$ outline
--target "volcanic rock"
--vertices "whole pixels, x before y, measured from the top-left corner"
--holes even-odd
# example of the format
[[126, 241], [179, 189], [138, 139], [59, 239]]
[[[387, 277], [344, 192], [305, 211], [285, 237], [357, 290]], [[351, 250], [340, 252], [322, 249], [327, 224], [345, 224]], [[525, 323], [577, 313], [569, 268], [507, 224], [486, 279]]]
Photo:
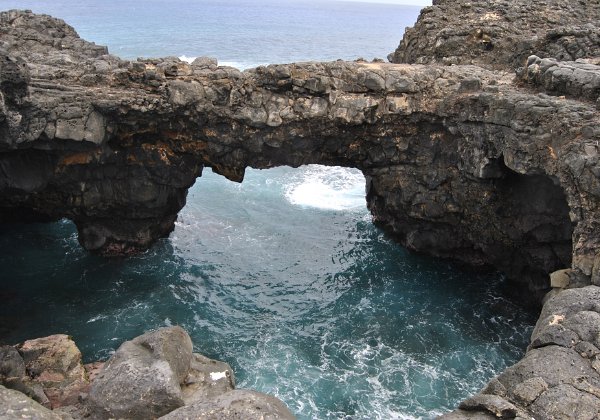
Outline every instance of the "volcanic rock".
[[[174, 58], [126, 61], [107, 54], [107, 49], [83, 40], [61, 20], [25, 11], [0, 12], [0, 221], [46, 221], [66, 217], [75, 222], [82, 247], [106, 255], [125, 255], [143, 250], [172, 230], [179, 210], [184, 206], [187, 190], [206, 166], [234, 181], [243, 181], [245, 167], [263, 168], [314, 163], [360, 168], [367, 178], [367, 202], [375, 222], [410, 249], [503, 271], [522, 295], [539, 304], [550, 287], [549, 274], [562, 269], [569, 281], [549, 294], [525, 358], [499, 376], [477, 396], [465, 402], [453, 416], [587, 416], [598, 412], [598, 299], [600, 272], [600, 110], [598, 106], [600, 3], [559, 0], [437, 0], [423, 11], [414, 29], [409, 29], [391, 61], [427, 65], [356, 62], [304, 63], [263, 66], [243, 72], [205, 60], [191, 65]], [[174, 407], [183, 404], [180, 386], [181, 370], [142, 345], [127, 344], [132, 370], [165, 374], [166, 400]]]
[[7, 420], [27, 419], [38, 420], [61, 420], [60, 416], [29, 398], [25, 395], [15, 390], [5, 388], [4, 386], [0, 385], [0, 418]]

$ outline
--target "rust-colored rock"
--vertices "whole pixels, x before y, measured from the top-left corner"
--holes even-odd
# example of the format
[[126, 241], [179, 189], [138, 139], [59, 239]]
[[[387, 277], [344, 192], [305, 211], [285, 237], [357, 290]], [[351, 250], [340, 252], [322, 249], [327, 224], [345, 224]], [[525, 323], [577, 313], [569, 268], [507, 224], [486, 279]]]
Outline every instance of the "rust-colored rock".
[[27, 374], [33, 384], [39, 384], [42, 388], [49, 401], [51, 407], [54, 408], [77, 403], [80, 394], [87, 391], [89, 384], [86, 373], [81, 361], [81, 353], [71, 338], [63, 333], [42, 338], [26, 341], [17, 347], [24, 360]]

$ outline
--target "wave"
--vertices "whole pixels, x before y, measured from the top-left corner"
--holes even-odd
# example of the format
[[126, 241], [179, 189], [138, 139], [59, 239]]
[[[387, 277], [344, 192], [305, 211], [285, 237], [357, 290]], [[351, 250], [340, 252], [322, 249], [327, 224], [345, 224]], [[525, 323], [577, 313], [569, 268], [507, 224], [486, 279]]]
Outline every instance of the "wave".
[[293, 205], [339, 211], [365, 208], [365, 178], [360, 170], [340, 167], [329, 167], [318, 165], [308, 165], [303, 168], [302, 175], [299, 180], [292, 180], [285, 190], [286, 199]]
[[[236, 68], [241, 71], [248, 69], [257, 67], [263, 65], [268, 65], [265, 63], [254, 62], [246, 61], [248, 62], [230, 61], [226, 60], [220, 61], [219, 59], [218, 64], [220, 66], [225, 66], [232, 67]], [[180, 55], [178, 58], [181, 60], [191, 64], [197, 57], [197, 56]]]

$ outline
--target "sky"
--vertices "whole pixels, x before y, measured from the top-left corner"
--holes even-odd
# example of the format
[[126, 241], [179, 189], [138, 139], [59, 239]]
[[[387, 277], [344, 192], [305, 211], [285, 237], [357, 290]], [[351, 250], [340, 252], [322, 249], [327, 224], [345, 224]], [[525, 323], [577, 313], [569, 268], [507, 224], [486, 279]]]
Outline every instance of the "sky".
[[353, 1], [373, 3], [380, 3], [397, 4], [408, 5], [427, 6], [431, 6], [432, 2], [431, 0], [343, 0], [346, 1]]

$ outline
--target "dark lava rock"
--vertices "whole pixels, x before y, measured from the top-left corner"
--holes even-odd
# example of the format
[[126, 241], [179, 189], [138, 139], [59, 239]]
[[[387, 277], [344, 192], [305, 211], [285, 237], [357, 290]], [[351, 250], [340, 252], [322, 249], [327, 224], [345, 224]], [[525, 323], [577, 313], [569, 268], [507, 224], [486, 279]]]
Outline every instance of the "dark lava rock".
[[13, 346], [4, 345], [0, 347], [0, 381], [2, 378], [19, 377], [25, 376], [25, 364], [22, 357], [19, 353]]
[[399, 46], [388, 58], [393, 63], [439, 64], [473, 64], [495, 68], [517, 68], [523, 66], [530, 55], [572, 61], [580, 58], [600, 56], [600, 34], [599, 25], [600, 5], [597, 1], [541, 0], [435, 0], [433, 6], [423, 9], [414, 27], [407, 30]]
[[[246, 167], [263, 168], [314, 163], [360, 168], [367, 178], [367, 203], [375, 221], [409, 249], [503, 271], [515, 286], [516, 293], [538, 305], [550, 287], [549, 274], [563, 269], [561, 287], [549, 294], [526, 356], [463, 406], [473, 415], [531, 415], [545, 402], [544, 416], [588, 415], [597, 403], [600, 337], [597, 329], [600, 274], [600, 117], [597, 95], [600, 5], [597, 1], [537, 0], [436, 0], [433, 7], [424, 9], [414, 29], [408, 31], [391, 61], [429, 65], [390, 64], [367, 61], [270, 65], [243, 72], [204, 59], [192, 66], [174, 57], [129, 62], [107, 54], [106, 49], [80, 39], [74, 30], [59, 19], [22, 11], [0, 12], [0, 222], [54, 220], [65, 216], [76, 223], [81, 245], [103, 255], [126, 255], [144, 250], [173, 229], [178, 212], [185, 204], [187, 191], [205, 167], [241, 183]], [[130, 408], [123, 391], [157, 391], [147, 404], [137, 403], [142, 415], [157, 416], [184, 403], [181, 380], [190, 360], [169, 359], [172, 348], [145, 342], [127, 342], [107, 366], [90, 398], [103, 412], [128, 415]], [[140, 381], [129, 381], [114, 372], [134, 372]], [[110, 378], [120, 385], [117, 392], [105, 384]], [[579, 401], [581, 411], [568, 411]]]

